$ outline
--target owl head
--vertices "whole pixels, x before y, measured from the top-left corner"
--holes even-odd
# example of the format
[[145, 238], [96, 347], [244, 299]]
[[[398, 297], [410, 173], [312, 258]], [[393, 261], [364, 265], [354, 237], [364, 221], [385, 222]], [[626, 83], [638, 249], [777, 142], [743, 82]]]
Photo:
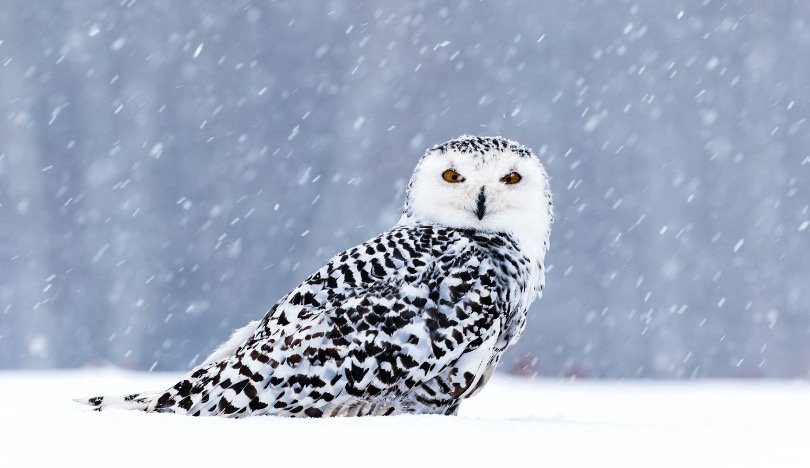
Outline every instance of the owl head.
[[553, 215], [549, 178], [542, 164], [529, 148], [502, 137], [482, 137], [465, 135], [428, 149], [417, 165], [409, 184], [401, 223], [431, 223], [456, 228], [466, 228], [512, 234], [524, 249], [531, 250], [536, 248], [546, 252]]

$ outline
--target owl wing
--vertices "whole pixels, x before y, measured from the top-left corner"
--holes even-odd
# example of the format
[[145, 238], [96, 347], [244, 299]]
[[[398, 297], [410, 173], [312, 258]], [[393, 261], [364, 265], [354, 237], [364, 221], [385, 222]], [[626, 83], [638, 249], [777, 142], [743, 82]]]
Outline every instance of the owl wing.
[[398, 401], [411, 390], [441, 377], [440, 392], [462, 398], [486, 371], [505, 310], [492, 262], [486, 252], [470, 236], [426, 226], [398, 227], [337, 256], [277, 303], [259, 324], [252, 336], [230, 354], [201, 367], [155, 401], [154, 410], [181, 410], [193, 414], [275, 414], [319, 416], [359, 402], [371, 402], [395, 409]]

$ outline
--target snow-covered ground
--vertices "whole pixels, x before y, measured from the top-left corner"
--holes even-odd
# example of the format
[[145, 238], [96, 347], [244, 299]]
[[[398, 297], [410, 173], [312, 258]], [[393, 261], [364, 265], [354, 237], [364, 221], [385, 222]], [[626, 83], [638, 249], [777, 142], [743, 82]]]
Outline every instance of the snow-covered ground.
[[460, 417], [404, 416], [383, 418], [291, 419], [264, 417], [236, 420], [119, 411], [93, 412], [72, 402], [71, 397], [123, 393], [168, 387], [177, 375], [92, 370], [43, 372], [0, 372], [0, 466], [155, 466], [230, 467], [275, 466], [438, 466], [436, 462], [448, 462], [447, 466], [626, 467], [806, 467], [810, 466], [810, 385], [806, 383], [733, 381], [711, 382], [569, 382], [496, 378], [481, 394], [463, 404]]

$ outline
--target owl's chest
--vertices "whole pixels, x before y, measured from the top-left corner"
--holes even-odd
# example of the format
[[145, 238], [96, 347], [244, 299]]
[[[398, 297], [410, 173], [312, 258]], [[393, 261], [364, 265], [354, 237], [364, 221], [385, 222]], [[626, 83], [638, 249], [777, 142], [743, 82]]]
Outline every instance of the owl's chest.
[[501, 296], [500, 330], [499, 337], [495, 345], [496, 352], [501, 352], [508, 346], [517, 340], [525, 328], [528, 309], [541, 291], [543, 279], [540, 265], [536, 265], [517, 251], [505, 250], [497, 257], [501, 260], [496, 264], [497, 277], [501, 284], [498, 290]]
[[495, 249], [491, 249], [489, 257], [495, 273], [494, 278], [501, 301], [511, 308], [523, 308], [528, 306], [536, 294], [534, 269], [529, 259], [513, 248], [501, 247]]

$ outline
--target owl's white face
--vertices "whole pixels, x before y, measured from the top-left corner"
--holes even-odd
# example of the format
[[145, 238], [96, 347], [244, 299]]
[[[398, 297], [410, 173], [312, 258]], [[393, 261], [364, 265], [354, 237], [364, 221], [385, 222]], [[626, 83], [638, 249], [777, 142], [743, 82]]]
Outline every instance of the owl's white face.
[[537, 248], [545, 252], [552, 220], [551, 194], [547, 173], [537, 157], [529, 150], [514, 142], [498, 137], [468, 137], [464, 136], [433, 148], [424, 155], [413, 174], [407, 197], [403, 222], [433, 223], [456, 228], [467, 228], [513, 234], [521, 244], [522, 248], [531, 251]]

